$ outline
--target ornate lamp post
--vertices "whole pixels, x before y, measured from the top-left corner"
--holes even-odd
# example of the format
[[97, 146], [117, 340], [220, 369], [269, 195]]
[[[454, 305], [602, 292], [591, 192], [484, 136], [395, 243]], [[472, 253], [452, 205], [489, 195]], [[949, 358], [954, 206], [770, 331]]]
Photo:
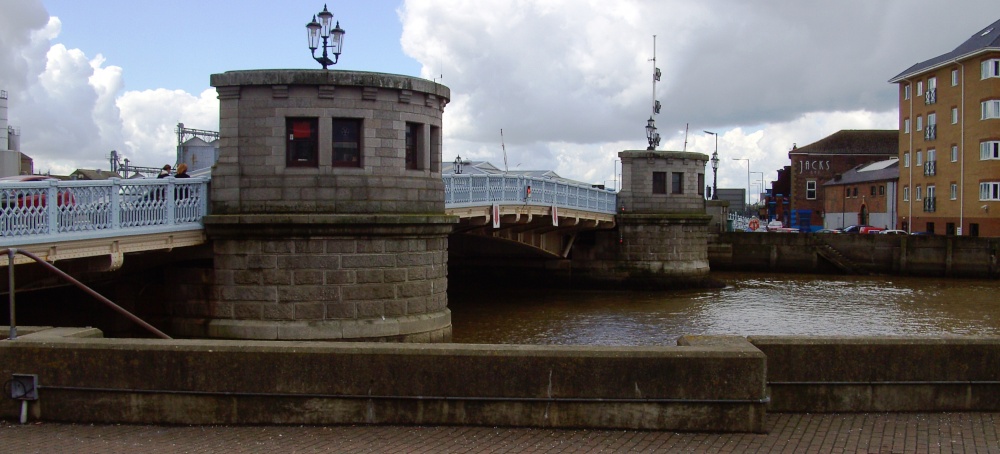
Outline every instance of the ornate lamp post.
[[716, 133], [705, 130], [704, 132], [711, 135], [715, 136], [715, 151], [714, 151], [711, 159], [711, 163], [713, 171], [713, 183], [712, 200], [718, 200], [717, 190], [718, 192], [717, 183], [717, 173], [719, 165], [718, 148], [718, 134]]
[[[327, 67], [336, 64], [342, 51], [343, 38], [345, 31], [339, 27], [339, 20], [332, 31], [330, 27], [333, 21], [334, 14], [328, 11], [327, 7], [324, 3], [324, 9], [313, 17], [312, 21], [306, 25], [309, 43], [313, 58], [322, 65], [323, 69], [327, 69]], [[322, 47], [323, 51], [321, 57], [316, 57], [315, 52], [320, 46], [318, 42], [322, 37]], [[328, 57], [328, 48], [335, 59], [332, 60]]]
[[649, 119], [645, 128], [648, 142], [649, 146], [648, 146], [647, 150], [655, 150], [659, 144], [660, 140], [660, 136], [657, 131], [652, 115]]
[[454, 174], [462, 174], [463, 167], [463, 163], [462, 158], [458, 155], [457, 155], [454, 161]]

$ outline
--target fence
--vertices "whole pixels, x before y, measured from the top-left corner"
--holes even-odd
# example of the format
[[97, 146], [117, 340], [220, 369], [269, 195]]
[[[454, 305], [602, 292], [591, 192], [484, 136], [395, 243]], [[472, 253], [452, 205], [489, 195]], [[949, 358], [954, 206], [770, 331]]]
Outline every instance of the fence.
[[611, 214], [616, 213], [616, 195], [613, 191], [542, 178], [507, 175], [467, 175], [445, 174], [443, 178], [445, 185], [445, 205], [450, 208], [498, 204], [517, 204], [562, 207]]
[[4, 247], [60, 241], [70, 241], [202, 228], [201, 219], [207, 214], [208, 200], [208, 180], [201, 178], [178, 179], [177, 178], [127, 180], [119, 179], [92, 181], [58, 181], [6, 182], [0, 183], [0, 247]]

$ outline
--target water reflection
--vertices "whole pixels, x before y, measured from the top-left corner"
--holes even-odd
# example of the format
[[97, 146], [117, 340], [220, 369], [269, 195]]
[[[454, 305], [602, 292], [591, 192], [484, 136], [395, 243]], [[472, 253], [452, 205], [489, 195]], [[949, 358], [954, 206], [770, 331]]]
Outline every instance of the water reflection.
[[1000, 282], [979, 280], [951, 280], [890, 276], [876, 277], [749, 274], [739, 273], [712, 273], [728, 284], [727, 288], [673, 292], [589, 291], [514, 288], [451, 292], [448, 303], [453, 312], [453, 342], [466, 343], [554, 344], [563, 345], [675, 345], [677, 337], [684, 334], [797, 335], [1000, 335]]

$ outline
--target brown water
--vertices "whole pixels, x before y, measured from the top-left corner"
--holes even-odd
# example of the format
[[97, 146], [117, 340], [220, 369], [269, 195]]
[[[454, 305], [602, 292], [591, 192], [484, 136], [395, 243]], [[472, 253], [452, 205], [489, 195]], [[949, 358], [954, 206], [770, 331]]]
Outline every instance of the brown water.
[[676, 338], [685, 334], [782, 335], [1000, 335], [1000, 281], [940, 279], [890, 276], [877, 277], [712, 273], [714, 277], [727, 283], [727, 288], [673, 292], [587, 291], [513, 288], [449, 292], [449, 305], [453, 313], [453, 341], [459, 343], [548, 344], [553, 345], [676, 345]]

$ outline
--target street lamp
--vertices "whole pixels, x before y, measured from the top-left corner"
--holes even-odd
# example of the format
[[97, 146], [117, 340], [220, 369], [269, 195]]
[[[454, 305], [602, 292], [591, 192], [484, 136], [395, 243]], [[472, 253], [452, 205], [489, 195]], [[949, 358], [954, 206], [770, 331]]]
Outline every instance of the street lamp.
[[765, 193], [766, 189], [764, 185], [764, 172], [752, 172], [750, 173], [755, 175], [759, 174], [760, 176], [760, 181], [758, 197], [758, 204], [762, 200], [760, 196], [761, 193]]
[[750, 161], [748, 158], [733, 158], [733, 160], [742, 161], [746, 161], [747, 165], [747, 176], [747, 205], [751, 204], [750, 203]]
[[463, 161], [459, 154], [457, 155], [454, 161], [454, 166], [453, 170], [454, 174], [462, 174]]
[[[345, 31], [339, 27], [339, 20], [332, 31], [330, 27], [333, 20], [334, 14], [328, 11], [326, 4], [324, 4], [324, 9], [313, 17], [312, 21], [306, 25], [309, 44], [314, 59], [321, 64], [324, 70], [329, 66], [336, 64], [342, 51], [343, 38]], [[315, 52], [319, 46], [319, 41], [322, 37], [322, 47], [323, 51], [321, 57], [316, 57]], [[333, 61], [328, 58], [328, 48], [334, 57]]]
[[645, 128], [648, 142], [649, 146], [648, 146], [647, 150], [655, 150], [659, 144], [660, 140], [660, 136], [657, 131], [652, 115], [649, 119]]
[[711, 135], [715, 136], [715, 150], [713, 154], [711, 159], [711, 163], [713, 171], [713, 183], [712, 200], [718, 200], [718, 196], [717, 194], [718, 190], [717, 183], [717, 173], [719, 164], [718, 149], [718, 134], [716, 133], [705, 130], [704, 132]]

